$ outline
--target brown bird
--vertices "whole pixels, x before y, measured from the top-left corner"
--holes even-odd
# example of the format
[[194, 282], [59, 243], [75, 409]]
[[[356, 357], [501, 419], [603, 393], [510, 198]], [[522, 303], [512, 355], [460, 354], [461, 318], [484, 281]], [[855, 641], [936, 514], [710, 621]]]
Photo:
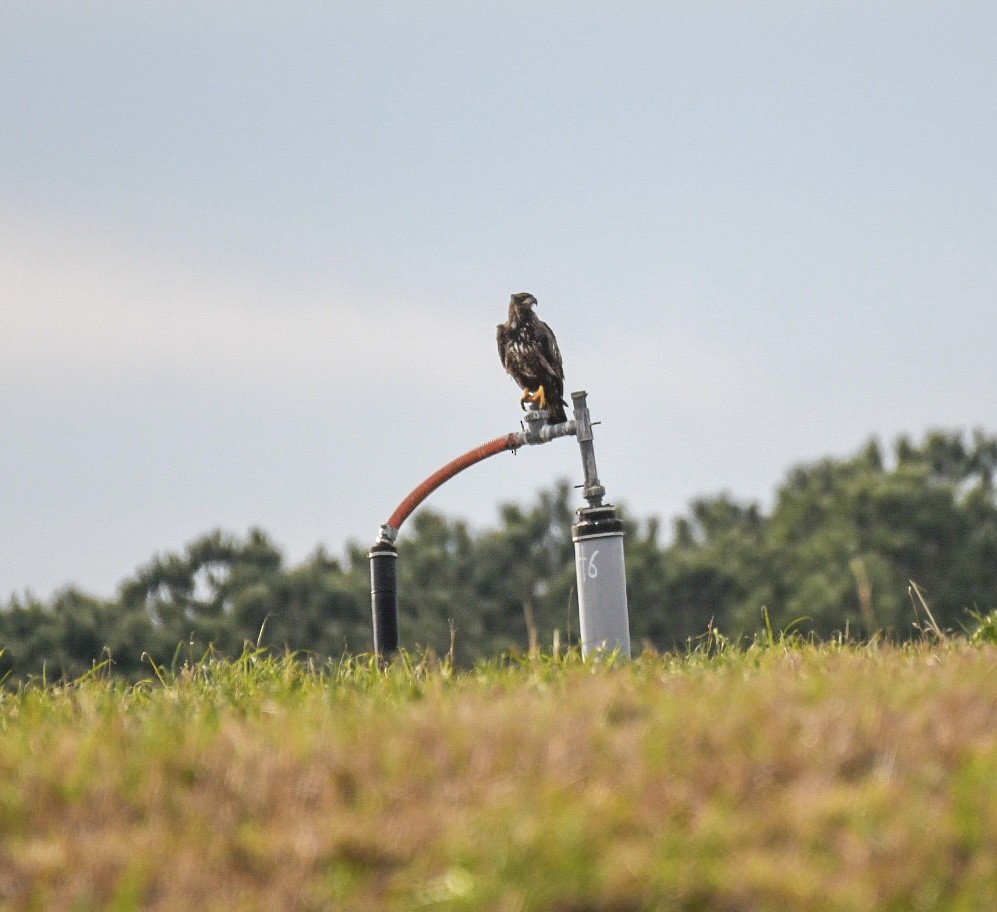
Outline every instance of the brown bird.
[[507, 322], [497, 325], [497, 341], [500, 358], [505, 369], [522, 389], [521, 406], [525, 409], [527, 401], [536, 402], [540, 408], [548, 411], [548, 424], [559, 424], [567, 420], [563, 398], [563, 370], [561, 356], [556, 339], [551, 329], [536, 316], [533, 309], [538, 303], [531, 293], [521, 292], [511, 295]]

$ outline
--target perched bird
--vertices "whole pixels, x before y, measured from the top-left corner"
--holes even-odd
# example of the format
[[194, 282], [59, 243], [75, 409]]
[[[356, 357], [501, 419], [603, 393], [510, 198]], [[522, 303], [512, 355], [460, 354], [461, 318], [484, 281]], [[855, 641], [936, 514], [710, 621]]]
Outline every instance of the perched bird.
[[527, 401], [536, 402], [540, 408], [548, 411], [548, 424], [560, 424], [567, 420], [563, 398], [563, 368], [557, 341], [551, 329], [536, 316], [533, 309], [538, 302], [531, 293], [521, 292], [511, 295], [507, 322], [497, 325], [497, 341], [500, 358], [505, 369], [523, 390], [521, 405], [524, 409]]

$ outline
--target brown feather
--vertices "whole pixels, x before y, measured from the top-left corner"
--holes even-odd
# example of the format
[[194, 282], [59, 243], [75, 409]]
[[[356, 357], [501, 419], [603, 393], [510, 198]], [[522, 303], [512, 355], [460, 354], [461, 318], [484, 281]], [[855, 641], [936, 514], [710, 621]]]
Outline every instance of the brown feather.
[[543, 386], [547, 401], [548, 423], [557, 424], [567, 420], [563, 398], [563, 369], [561, 356], [554, 332], [532, 311], [537, 300], [529, 293], [518, 293], [511, 296], [507, 321], [497, 326], [497, 344], [502, 365], [522, 389], [534, 391]]

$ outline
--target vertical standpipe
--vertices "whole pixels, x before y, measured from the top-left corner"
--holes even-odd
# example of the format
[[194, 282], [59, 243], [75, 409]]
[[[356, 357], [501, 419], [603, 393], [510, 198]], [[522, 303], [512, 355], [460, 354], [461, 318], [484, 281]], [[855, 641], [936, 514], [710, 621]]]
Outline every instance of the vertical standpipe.
[[575, 512], [579, 520], [572, 527], [572, 537], [575, 548], [576, 570], [582, 654], [584, 659], [592, 652], [614, 652], [628, 659], [631, 655], [623, 544], [624, 524], [618, 519], [614, 506], [602, 503], [605, 490], [598, 477], [594, 451], [592, 424], [587, 406], [587, 393], [580, 391], [572, 393], [577, 439], [580, 449], [584, 473], [583, 495], [590, 505]]
[[611, 505], [577, 509], [578, 522], [571, 527], [575, 551], [581, 644], [583, 659], [593, 652], [616, 652], [627, 659], [631, 657], [623, 542], [624, 528]]
[[371, 595], [373, 622], [374, 648], [377, 656], [388, 657], [397, 652], [399, 643], [397, 596], [397, 550], [391, 542], [379, 539], [368, 552], [371, 574]]

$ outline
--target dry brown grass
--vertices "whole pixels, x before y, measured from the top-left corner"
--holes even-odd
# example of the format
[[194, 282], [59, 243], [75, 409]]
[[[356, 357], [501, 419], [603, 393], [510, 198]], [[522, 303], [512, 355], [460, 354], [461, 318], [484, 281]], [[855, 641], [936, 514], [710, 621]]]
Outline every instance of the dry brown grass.
[[356, 662], [316, 672], [292, 662], [251, 655], [234, 664], [207, 662], [172, 679], [129, 688], [98, 679], [0, 696], [0, 910], [355, 910], [436, 908], [478, 910], [989, 910], [997, 905], [997, 647], [952, 641], [928, 647], [758, 646], [714, 656], [648, 657], [617, 668], [540, 660], [453, 674], [444, 666], [400, 664], [385, 674]]

